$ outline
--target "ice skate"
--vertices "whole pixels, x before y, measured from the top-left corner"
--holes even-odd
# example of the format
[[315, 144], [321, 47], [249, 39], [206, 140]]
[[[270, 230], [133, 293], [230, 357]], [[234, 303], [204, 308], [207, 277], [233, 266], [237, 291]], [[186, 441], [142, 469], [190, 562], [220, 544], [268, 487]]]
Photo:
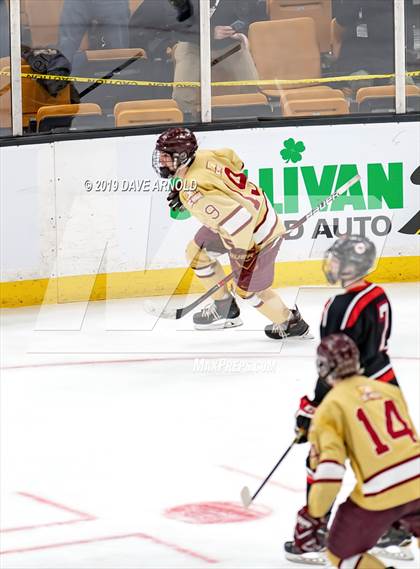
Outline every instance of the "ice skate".
[[291, 316], [287, 321], [281, 324], [270, 324], [265, 327], [265, 333], [269, 338], [277, 340], [285, 340], [289, 338], [298, 338], [313, 339], [313, 337], [309, 330], [309, 325], [303, 320], [297, 307], [291, 310]]
[[295, 563], [310, 565], [324, 566], [329, 565], [325, 554], [326, 549], [321, 547], [315, 547], [313, 551], [305, 551], [298, 546], [294, 541], [287, 541], [284, 545], [285, 555], [286, 559]]
[[227, 328], [231, 328], [239, 326], [243, 324], [242, 320], [240, 317], [240, 310], [233, 296], [229, 295], [228, 299], [216, 300], [211, 304], [205, 307], [199, 312], [193, 315], [193, 319], [194, 325], [197, 330], [217, 330]]
[[308, 507], [305, 506], [298, 511], [294, 533], [294, 537], [293, 541], [286, 541], [284, 544], [285, 556], [289, 561], [310, 565], [324, 566], [328, 564], [326, 553], [326, 544], [328, 516], [318, 519], [312, 518], [308, 512]]
[[414, 555], [410, 547], [412, 539], [411, 534], [402, 529], [391, 527], [378, 541], [375, 547], [371, 551], [372, 554], [389, 559], [405, 561], [410, 561], [414, 559]]

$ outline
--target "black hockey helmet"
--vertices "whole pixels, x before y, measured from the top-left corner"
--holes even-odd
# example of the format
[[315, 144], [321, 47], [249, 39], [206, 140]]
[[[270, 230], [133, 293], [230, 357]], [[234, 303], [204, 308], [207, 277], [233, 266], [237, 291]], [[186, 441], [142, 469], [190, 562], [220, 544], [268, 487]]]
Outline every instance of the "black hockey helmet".
[[334, 243], [324, 254], [323, 271], [327, 279], [330, 284], [336, 284], [339, 280], [343, 287], [347, 286], [368, 274], [374, 263], [376, 256], [376, 248], [373, 242], [364, 236], [356, 235], [349, 235], [338, 238]]
[[[154, 169], [159, 176], [163, 178], [169, 178], [173, 177], [178, 167], [184, 164], [189, 164], [193, 159], [198, 146], [196, 138], [193, 132], [186, 128], [178, 127], [172, 127], [163, 132], [158, 138], [152, 159], [152, 164]], [[161, 165], [161, 153], [170, 154], [173, 161], [173, 169]]]
[[332, 334], [323, 338], [317, 348], [317, 357], [316, 364], [319, 377], [327, 381], [337, 379], [342, 379], [356, 374], [361, 373], [359, 351], [354, 341], [348, 335], [341, 333], [336, 334]]

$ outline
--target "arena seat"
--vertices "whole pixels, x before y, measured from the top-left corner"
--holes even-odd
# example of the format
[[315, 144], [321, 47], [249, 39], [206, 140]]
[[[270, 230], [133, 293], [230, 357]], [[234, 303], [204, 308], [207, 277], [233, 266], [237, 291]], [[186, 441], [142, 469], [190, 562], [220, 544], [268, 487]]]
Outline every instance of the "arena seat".
[[[25, 128], [29, 126], [29, 121], [36, 118], [37, 111], [41, 106], [60, 105], [70, 103], [70, 85], [68, 85], [58, 93], [56, 97], [49, 95], [47, 91], [40, 85], [36, 79], [22, 77], [22, 103], [23, 125]], [[8, 76], [0, 77], [0, 94], [4, 87], [5, 90], [0, 99], [1, 103], [2, 125], [4, 121], [10, 120], [11, 112], [11, 98], [7, 94], [7, 86], [11, 84]], [[0, 69], [10, 73], [10, 62], [9, 58], [3, 58], [0, 62]], [[21, 67], [22, 73], [33, 73], [32, 69], [22, 59], [22, 65]], [[1, 66], [6, 63], [4, 67]]]
[[331, 47], [330, 28], [330, 24], [332, 16], [331, 0], [267, 0], [267, 12], [271, 20], [277, 20], [309, 17], [313, 19], [315, 24], [317, 37], [321, 52], [329, 52]]
[[75, 83], [75, 85], [81, 95], [82, 102], [90, 102], [97, 103], [107, 112], [112, 112], [116, 103], [132, 99], [136, 100], [149, 98], [151, 94], [151, 87], [145, 86], [136, 86], [112, 84], [101, 84], [100, 80], [117, 68], [130, 61], [129, 65], [110, 78], [114, 80], [146, 80], [149, 76], [149, 64], [145, 50], [141, 48], [127, 48], [123, 49], [88, 50], [75, 56], [73, 69], [73, 73], [78, 76], [89, 77], [98, 80], [98, 84]]
[[272, 111], [266, 97], [261, 93], [251, 93], [249, 94], [237, 94], [213, 96], [211, 100], [212, 110], [212, 118], [215, 120], [230, 120], [265, 117], [272, 117]]
[[83, 59], [79, 65], [76, 59], [74, 66], [76, 73], [82, 72], [84, 76], [96, 78], [101, 78], [113, 70], [131, 60], [131, 64], [127, 66], [126, 71], [119, 72], [113, 79], [128, 79], [126, 75], [138, 79], [139, 65], [142, 65], [147, 58], [145, 50], [141, 48], [126, 48], [122, 49], [86, 50], [83, 54]]
[[100, 62], [105, 61], [120, 62], [118, 61], [124, 62], [131, 58], [140, 59], [147, 59], [146, 51], [141, 48], [119, 48], [117, 49], [86, 50], [85, 54], [88, 62]]
[[[45, 106], [66, 104], [70, 104], [70, 83], [58, 93], [56, 97], [51, 96], [42, 85], [40, 85], [36, 79], [26, 78], [22, 78], [22, 98], [23, 120], [23, 125], [28, 126], [30, 118], [35, 118], [38, 110], [41, 106]], [[33, 73], [33, 71], [29, 65], [22, 65], [22, 73]]]
[[80, 73], [84, 76], [100, 79], [113, 70], [126, 63], [130, 60], [132, 60], [126, 68], [116, 74], [112, 79], [124, 79], [133, 78], [140, 79], [142, 66], [147, 59], [147, 55], [144, 49], [140, 48], [125, 48], [123, 49], [115, 49], [87, 50], [80, 55], [84, 56], [80, 59], [75, 55], [74, 68], [74, 73]]
[[[308, 80], [321, 77], [321, 58], [316, 36], [315, 24], [312, 18], [298, 18], [294, 19], [266, 21], [252, 23], [249, 28], [249, 39], [251, 52], [257, 69], [260, 80], [276, 79], [281, 80], [292, 80], [297, 79]], [[309, 87], [304, 83], [294, 83], [276, 86], [276, 84], [260, 87], [261, 91], [269, 97], [279, 98], [282, 91], [296, 88]], [[307, 81], [311, 85], [316, 85], [316, 82]]]
[[115, 127], [121, 127], [152, 124], [179, 123], [183, 123], [183, 114], [174, 100], [170, 99], [158, 99], [154, 100], [134, 101], [121, 102], [116, 104], [114, 109], [115, 123]]
[[331, 88], [331, 87], [323, 85], [318, 86], [299, 89], [292, 89], [281, 92], [280, 101], [282, 109], [287, 101], [297, 100], [314, 99], [318, 98], [322, 99], [333, 98], [344, 98], [344, 93], [340, 90]]
[[[78, 76], [101, 78], [120, 65], [140, 52], [139, 61], [132, 64], [116, 78], [126, 79], [135, 78], [145, 78], [147, 74], [144, 69], [145, 55], [144, 50], [138, 49], [124, 49], [88, 50], [88, 33], [86, 33], [79, 49], [73, 59], [72, 74]], [[60, 20], [64, 0], [21, 0], [28, 24], [29, 31], [32, 37], [32, 46], [40, 47], [47, 46], [57, 46], [59, 42]], [[115, 102], [130, 97], [125, 93], [131, 88], [106, 85], [89, 93], [81, 102], [91, 102], [100, 104], [104, 109], [112, 110]], [[132, 12], [137, 9], [142, 0], [130, 0], [130, 8]], [[83, 91], [88, 85], [84, 83], [79, 83], [74, 85], [79, 91]], [[145, 87], [140, 87], [146, 96]], [[136, 94], [136, 99], [144, 96]]]
[[179, 107], [174, 99], [151, 99], [147, 100], [141, 100], [125, 101], [117, 103], [114, 108], [114, 116], [124, 111], [138, 110], [155, 109], [164, 109], [168, 108], [173, 109], [178, 109]]
[[[385, 86], [377, 86], [361, 88], [357, 91], [356, 102], [358, 106], [358, 112], [363, 113], [372, 113], [395, 112], [395, 85], [387, 85]], [[420, 112], [420, 88], [415, 85], [406, 84], [406, 98], [407, 112]]]
[[91, 103], [83, 104], [72, 104], [45, 106], [38, 109], [36, 118], [37, 122], [37, 128], [38, 132], [48, 132], [57, 129], [62, 129], [75, 130], [75, 119], [83, 116], [83, 121], [79, 123], [78, 127], [85, 129], [92, 125], [91, 128], [98, 128], [98, 122], [97, 118], [102, 116], [101, 108], [98, 105]]
[[338, 97], [337, 98], [294, 100], [286, 101], [283, 107], [283, 116], [288, 117], [303, 117], [318, 116], [341, 115], [345, 115], [349, 114], [349, 104], [344, 98]]

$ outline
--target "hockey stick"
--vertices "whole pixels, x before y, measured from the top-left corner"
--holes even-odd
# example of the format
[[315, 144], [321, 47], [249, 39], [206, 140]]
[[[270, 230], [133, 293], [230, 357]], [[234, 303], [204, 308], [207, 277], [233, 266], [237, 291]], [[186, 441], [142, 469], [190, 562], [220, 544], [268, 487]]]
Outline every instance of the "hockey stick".
[[[159, 315], [163, 318], [168, 319], [179, 319], [183, 317], [194, 309], [220, 289], [234, 277], [234, 273], [232, 271], [197, 299], [190, 304], [182, 308], [165, 308], [161, 311], [149, 303], [145, 303], [145, 307], [148, 312], [155, 315]], [[285, 235], [289, 234], [302, 225], [311, 217], [315, 215], [319, 211], [338, 197], [346, 192], [351, 187], [360, 180], [360, 176], [356, 175], [329, 196], [301, 218], [288, 229], [285, 233], [280, 236], [280, 240], [283, 240]], [[269, 246], [273, 244], [271, 242]]]
[[143, 50], [132, 57], [128, 59], [124, 62], [100, 78], [88, 87], [78, 94], [80, 98], [85, 96], [93, 90], [104, 84], [103, 83], [103, 80], [112, 78], [115, 74], [120, 72], [125, 69], [133, 63], [139, 60], [140, 56], [144, 54]]
[[283, 454], [279, 460], [268, 475], [264, 480], [255, 493], [251, 496], [249, 488], [245, 486], [240, 493], [243, 506], [246, 508], [248, 508], [271, 477], [275, 471], [285, 458], [292, 448], [299, 440], [303, 433], [299, 432], [293, 441]]
[[242, 45], [238, 44], [231, 49], [217, 57], [211, 61], [211, 65], [212, 67], [216, 65], [222, 61], [226, 59], [235, 53], [241, 50], [241, 46]]

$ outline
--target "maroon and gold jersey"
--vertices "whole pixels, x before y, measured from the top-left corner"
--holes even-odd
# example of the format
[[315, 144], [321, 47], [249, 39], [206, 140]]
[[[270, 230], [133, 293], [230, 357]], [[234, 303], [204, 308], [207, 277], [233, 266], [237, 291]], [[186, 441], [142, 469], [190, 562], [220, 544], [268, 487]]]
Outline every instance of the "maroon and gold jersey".
[[312, 516], [321, 517], [328, 512], [340, 488], [345, 471], [345, 461], [349, 459], [356, 478], [356, 484], [350, 497], [358, 506], [370, 510], [385, 510], [420, 498], [420, 444], [405, 401], [400, 389], [392, 384], [375, 381], [364, 376], [354, 376], [341, 381], [329, 392], [315, 412], [309, 435], [311, 446], [311, 467], [315, 470], [314, 479], [309, 495], [309, 509]]
[[284, 231], [284, 227], [273, 207], [262, 190], [250, 181], [242, 171], [244, 166], [242, 161], [232, 149], [222, 149], [220, 150], [201, 150], [197, 151], [193, 162], [183, 176], [184, 186], [180, 193], [180, 199], [187, 210], [204, 225], [218, 233], [228, 249], [236, 249], [249, 250], [254, 247], [258, 250], [281, 235]]

